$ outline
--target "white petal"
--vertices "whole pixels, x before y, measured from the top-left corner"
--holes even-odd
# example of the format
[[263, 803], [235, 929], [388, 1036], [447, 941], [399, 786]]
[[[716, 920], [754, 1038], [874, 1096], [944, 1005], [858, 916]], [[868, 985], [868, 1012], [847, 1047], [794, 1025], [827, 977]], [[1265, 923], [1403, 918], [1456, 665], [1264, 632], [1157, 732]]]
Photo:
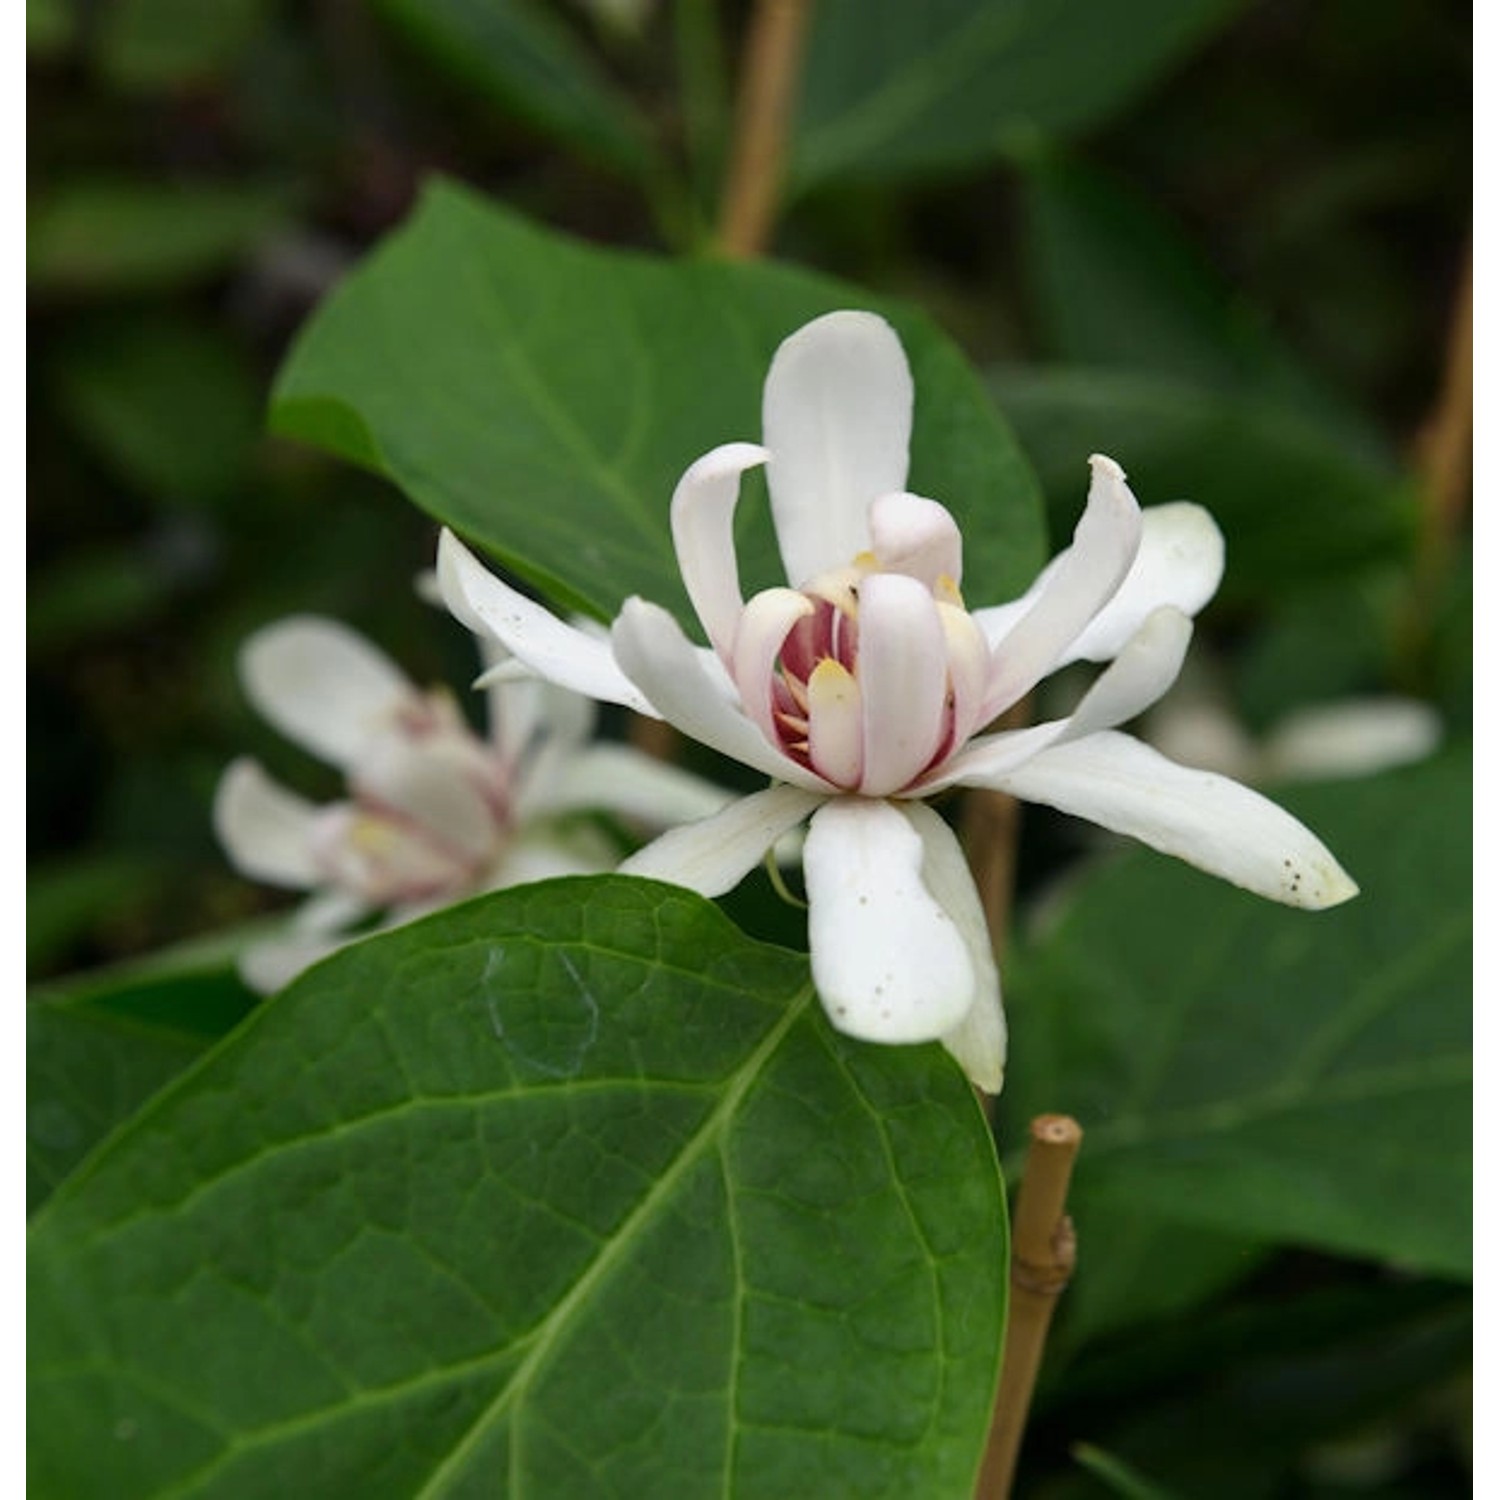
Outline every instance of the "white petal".
[[863, 762], [864, 729], [861, 691], [857, 680], [842, 664], [832, 658], [823, 658], [813, 670], [807, 682], [808, 753], [812, 765], [830, 781], [841, 787], [853, 789], [859, 785]]
[[598, 810], [617, 814], [654, 827], [666, 827], [707, 817], [731, 801], [734, 794], [687, 771], [622, 744], [599, 743], [568, 756], [543, 783], [525, 788], [516, 811], [522, 820], [579, 810]]
[[247, 987], [259, 994], [269, 995], [283, 988], [308, 968], [352, 940], [293, 933], [261, 940], [251, 944], [239, 956], [236, 968]]
[[621, 864], [620, 873], [639, 875], [687, 887], [707, 897], [719, 896], [736, 886], [780, 837], [806, 818], [824, 799], [819, 793], [780, 784], [741, 798], [709, 818], [667, 832]]
[[947, 691], [947, 642], [937, 605], [926, 586], [901, 574], [873, 574], [865, 580], [860, 592], [858, 674], [864, 717], [864, 756], [860, 791], [871, 796], [885, 796], [907, 785], [927, 767], [942, 742]]
[[621, 666], [657, 706], [659, 714], [688, 736], [777, 779], [820, 790], [830, 790], [825, 783], [768, 742], [758, 727], [737, 706], [724, 702], [695, 650], [673, 618], [660, 607], [637, 598], [627, 600], [612, 630], [615, 655]]
[[265, 718], [289, 738], [335, 766], [346, 767], [415, 690], [402, 672], [373, 643], [336, 621], [314, 616], [295, 616], [262, 629], [248, 639], [240, 653], [240, 670], [248, 697]]
[[756, 594], [742, 612], [735, 638], [732, 667], [737, 699], [768, 741], [780, 742], [774, 715], [774, 667], [792, 627], [815, 610], [813, 604], [802, 593], [786, 588], [771, 588]]
[[478, 741], [453, 735], [414, 739], [390, 733], [372, 744], [350, 773], [350, 785], [361, 799], [373, 802], [417, 826], [411, 832], [440, 843], [458, 861], [482, 860], [499, 839], [503, 825], [502, 788], [496, 785], [495, 768]]
[[962, 747], [983, 722], [984, 693], [989, 667], [989, 650], [982, 633], [970, 613], [956, 606], [939, 601], [937, 608], [945, 636], [948, 679], [953, 698], [953, 747]]
[[498, 889], [569, 875], [604, 873], [614, 869], [619, 853], [597, 830], [584, 826], [562, 830], [539, 828], [527, 831], [510, 843], [485, 884], [488, 889]]
[[947, 759], [912, 789], [914, 795], [929, 796], [954, 785], [993, 787], [998, 785], [998, 778], [1016, 769], [1058, 739], [1069, 721], [1057, 720], [1016, 730], [1002, 731], [973, 739], [961, 750]]
[[[1214, 594], [1221, 579], [1224, 565], [1224, 539], [1211, 515], [1201, 507], [1186, 501], [1143, 508], [1140, 544], [1136, 557], [1118, 591], [1062, 654], [1059, 665], [1082, 659], [1099, 661], [1111, 659], [1154, 608], [1170, 605], [1193, 617]], [[1068, 555], [1067, 550], [1055, 557], [1021, 600], [973, 612], [992, 647], [1022, 618]]]
[[1106, 730], [1077, 741], [1046, 749], [1015, 771], [990, 783], [1020, 798], [1046, 804], [1133, 837], [1254, 892], [1289, 905], [1318, 909], [1348, 901], [1359, 890], [1326, 848], [1299, 820], [1257, 793], [1214, 773], [1182, 768], [1130, 736]]
[[936, 902], [950, 915], [965, 941], [977, 980], [974, 1002], [960, 1023], [940, 1038], [945, 1048], [957, 1059], [974, 1085], [989, 1094], [997, 1094], [1002, 1087], [1006, 1054], [1006, 1028], [1001, 1002], [1000, 978], [982, 905], [968, 864], [956, 837], [943, 818], [921, 803], [905, 802], [900, 807], [924, 841], [922, 880]]
[[1130, 721], [1153, 704], [1170, 688], [1180, 672], [1192, 634], [1192, 620], [1174, 608], [1166, 606], [1154, 611], [1090, 688], [1067, 723], [1062, 737], [1070, 741]]
[[913, 388], [909, 367], [898, 337], [882, 318], [864, 311], [840, 311], [814, 320], [782, 342], [773, 360], [763, 392], [763, 442], [770, 451], [767, 476], [776, 530], [788, 581], [796, 587], [820, 573], [848, 563], [869, 545], [866, 510], [876, 496], [904, 489], [912, 420]]
[[767, 450], [748, 443], [733, 443], [719, 446], [690, 466], [678, 483], [670, 504], [671, 527], [679, 567], [688, 595], [712, 645], [724, 660], [729, 661], [742, 604], [734, 539], [734, 514], [738, 498], [740, 476], [745, 470], [767, 461]]
[[877, 799], [845, 796], [829, 801], [813, 815], [804, 851], [812, 973], [821, 1000], [834, 1026], [849, 1035], [888, 1044], [939, 1039], [961, 1024], [976, 999], [980, 984], [964, 933], [923, 881], [925, 842], [902, 807]]
[[930, 591], [944, 578], [956, 586], [962, 581], [962, 538], [950, 513], [938, 502], [903, 492], [879, 496], [869, 508], [869, 524], [873, 550], [882, 570], [902, 573], [921, 581]]
[[1261, 770], [1268, 779], [1357, 777], [1370, 774], [1427, 757], [1437, 748], [1442, 736], [1441, 719], [1429, 705], [1414, 700], [1393, 697], [1336, 702], [1298, 711], [1280, 722], [1265, 743]]
[[983, 715], [987, 721], [1019, 700], [1035, 683], [1059, 665], [1069, 647], [1119, 587], [1136, 554], [1141, 530], [1140, 511], [1117, 464], [1099, 454], [1090, 459], [1093, 475], [1087, 505], [1075, 531], [1073, 545], [1051, 565], [1037, 587], [1030, 607], [999, 641], [991, 638], [992, 662]]
[[[650, 717], [661, 717], [615, 662], [609, 642], [566, 624], [488, 572], [446, 528], [440, 537], [437, 570], [443, 597], [450, 611], [471, 630], [498, 640], [526, 667], [555, 684], [602, 701], [620, 703]], [[483, 680], [495, 680], [491, 672]]]
[[320, 886], [324, 878], [314, 854], [314, 839], [320, 811], [314, 804], [278, 785], [251, 759], [240, 759], [229, 765], [220, 781], [212, 808], [215, 831], [232, 864], [247, 877], [298, 890]]

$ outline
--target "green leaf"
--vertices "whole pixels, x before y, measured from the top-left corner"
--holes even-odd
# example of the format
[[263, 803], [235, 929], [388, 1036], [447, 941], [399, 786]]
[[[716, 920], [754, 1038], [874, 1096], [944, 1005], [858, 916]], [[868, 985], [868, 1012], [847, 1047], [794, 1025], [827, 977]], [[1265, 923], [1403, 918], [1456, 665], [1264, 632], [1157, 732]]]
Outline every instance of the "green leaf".
[[1359, 898], [1322, 914], [1285, 910], [1152, 853], [1135, 851], [1086, 877], [1056, 930], [1013, 955], [1006, 975], [1014, 1027], [1004, 1116], [1014, 1122], [1049, 1108], [1075, 1114], [1087, 1132], [1075, 1177], [1075, 1198], [1096, 1217], [1095, 1242], [1108, 1243], [1106, 1225], [1140, 1216], [1390, 1261], [1443, 1274], [1466, 1275], [1470, 1265], [1470, 753], [1457, 748], [1414, 769], [1276, 795], [1321, 835], [1363, 887]]
[[638, 176], [653, 165], [656, 154], [644, 122], [626, 96], [614, 87], [585, 48], [549, 8], [519, 0], [376, 0], [377, 12], [401, 29], [454, 79], [467, 83], [505, 109], [606, 163]]
[[215, 0], [207, 5], [200, 0], [115, 0], [100, 13], [93, 55], [102, 74], [108, 81], [126, 89], [146, 91], [175, 88], [203, 81], [233, 63], [256, 37], [267, 19], [267, 0]]
[[1135, 0], [1129, 7], [1098, 0], [930, 0], [917, 6], [902, 0], [822, 0], [814, 9], [790, 169], [797, 189], [836, 179], [888, 179], [975, 166], [1031, 145], [1036, 137], [1072, 133], [1092, 127], [1130, 103], [1238, 8], [1237, 0]]
[[65, 51], [72, 43], [76, 30], [77, 18], [69, 0], [26, 0], [26, 50], [30, 57], [49, 57]]
[[241, 349], [211, 327], [154, 313], [101, 320], [74, 333], [55, 353], [53, 376], [61, 405], [84, 438], [116, 472], [148, 497], [188, 503], [212, 502], [245, 483], [261, 422], [261, 391]]
[[1055, 536], [1066, 537], [1077, 522], [1087, 484], [1086, 456], [1104, 451], [1122, 463], [1143, 505], [1188, 498], [1209, 508], [1225, 533], [1228, 553], [1221, 597], [1232, 604], [1293, 593], [1370, 563], [1410, 556], [1417, 529], [1417, 507], [1409, 482], [1383, 461], [1352, 450], [1321, 424], [1277, 403], [1213, 390], [1175, 379], [1093, 369], [1058, 368], [996, 371], [989, 382], [995, 399], [1016, 430], [1042, 481]]
[[34, 1221], [30, 1310], [32, 1481], [38, 1493], [123, 1500], [168, 1494], [399, 1497], [450, 1495], [969, 1496], [984, 1442], [1003, 1317], [1006, 1219], [987, 1126], [962, 1074], [939, 1048], [877, 1048], [834, 1034], [811, 995], [805, 957], [745, 940], [710, 904], [675, 888], [603, 876], [505, 891], [344, 949], [283, 992], [95, 1155]]
[[[966, 533], [965, 569], [975, 604], [999, 602], [1023, 591], [1043, 559], [1038, 507], [1028, 467], [961, 355], [921, 317], [829, 280], [774, 266], [674, 263], [590, 247], [542, 230], [454, 185], [438, 183], [428, 190], [416, 215], [327, 301], [300, 338], [273, 394], [272, 426], [387, 474], [417, 504], [484, 546], [526, 579], [564, 602], [610, 617], [632, 592], [688, 614], [669, 535], [668, 500], [685, 467], [719, 442], [759, 438], [761, 385], [777, 343], [809, 319], [838, 306], [876, 306], [897, 325], [912, 364], [917, 391], [911, 486], [948, 504]], [[759, 480], [749, 483], [736, 520], [747, 587], [783, 581]]]
[[253, 998], [236, 976], [232, 957], [245, 940], [247, 928], [186, 943], [147, 958], [47, 983], [34, 991], [27, 1008], [27, 1118], [28, 1212], [34, 1211], [99, 1142], [248, 1014]]
[[128, 292], [179, 285], [221, 272], [234, 263], [275, 227], [282, 213], [280, 196], [268, 188], [220, 183], [181, 186], [105, 179], [68, 183], [34, 206], [28, 218], [27, 279], [32, 287], [80, 292]]

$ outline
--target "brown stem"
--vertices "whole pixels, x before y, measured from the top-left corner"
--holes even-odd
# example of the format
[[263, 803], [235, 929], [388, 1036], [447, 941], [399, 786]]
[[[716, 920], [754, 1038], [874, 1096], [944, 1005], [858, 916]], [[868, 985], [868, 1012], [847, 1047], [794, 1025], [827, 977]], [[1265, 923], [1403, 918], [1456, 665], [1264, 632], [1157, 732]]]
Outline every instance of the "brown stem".
[[[961, 815], [961, 841], [967, 853], [996, 957], [1000, 958], [1008, 935], [1020, 826], [1020, 805], [1016, 799], [1004, 793], [973, 788], [965, 794]], [[1029, 697], [1009, 709], [996, 724], [996, 729], [1009, 730], [1023, 727], [1030, 721], [1031, 705]]]
[[1002, 1370], [992, 1427], [976, 1493], [979, 1500], [1008, 1500], [1014, 1473], [1052, 1313], [1073, 1272], [1077, 1248], [1072, 1224], [1065, 1212], [1068, 1184], [1084, 1132], [1074, 1119], [1064, 1115], [1042, 1115], [1031, 1120], [1029, 1154], [1014, 1208], [1010, 1275], [1011, 1297]]
[[753, 258], [763, 251], [769, 240], [778, 206], [789, 119], [795, 101], [811, 0], [758, 0], [751, 22], [735, 124], [735, 136], [717, 237], [721, 252], [735, 259]]

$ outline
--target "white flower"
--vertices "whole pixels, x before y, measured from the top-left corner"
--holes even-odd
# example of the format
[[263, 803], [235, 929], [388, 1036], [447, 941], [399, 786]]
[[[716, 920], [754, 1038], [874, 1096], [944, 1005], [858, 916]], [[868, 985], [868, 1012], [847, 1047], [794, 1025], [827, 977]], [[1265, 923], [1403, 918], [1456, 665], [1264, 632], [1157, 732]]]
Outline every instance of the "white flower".
[[612, 869], [617, 855], [596, 829], [559, 823], [564, 814], [588, 810], [613, 812], [656, 828], [707, 815], [724, 806], [728, 794], [621, 744], [587, 743], [594, 715], [593, 703], [528, 676], [490, 686], [490, 740], [476, 736], [445, 689], [421, 691], [374, 645], [336, 621], [301, 615], [264, 628], [245, 642], [240, 663], [246, 694], [268, 721], [294, 741], [345, 773], [348, 799], [320, 807], [279, 785], [248, 757], [230, 765], [219, 784], [214, 806], [215, 830], [235, 867], [255, 880], [315, 893], [293, 917], [288, 931], [247, 948], [240, 970], [253, 989], [270, 992], [350, 938], [350, 929], [380, 912], [387, 927], [488, 889], [564, 874]]
[[[704, 820], [669, 832], [620, 867], [717, 895], [736, 885], [780, 835], [812, 816], [804, 853], [813, 980], [835, 1027], [880, 1043], [941, 1039], [983, 1090], [1000, 1089], [1006, 1045], [998, 976], [976, 891], [954, 834], [921, 800], [955, 785], [991, 788], [1082, 815], [1282, 902], [1317, 908], [1347, 899], [1356, 889], [1322, 844], [1286, 812], [1230, 780], [1178, 767], [1115, 728], [1155, 702], [1177, 675], [1191, 632], [1189, 616], [1213, 594], [1222, 570], [1222, 539], [1208, 514], [1186, 503], [1140, 511], [1117, 463], [1095, 456], [1088, 502], [1071, 547], [1052, 561], [1021, 600], [970, 613], [961, 599], [961, 536], [942, 505], [905, 492], [914, 389], [896, 334], [874, 314], [839, 311], [803, 327], [777, 350], [763, 392], [763, 447], [735, 442], [715, 449], [687, 469], [671, 501], [671, 525], [682, 577], [712, 649], [695, 648], [667, 612], [636, 597], [626, 602], [606, 643], [572, 629], [488, 574], [450, 533], [441, 538], [438, 573], [445, 600], [459, 618], [550, 681], [666, 719], [683, 732], [765, 773], [774, 783]], [[788, 586], [742, 598], [732, 531], [740, 474], [764, 463]], [[1069, 718], [1017, 731], [978, 733], [1058, 666], [1079, 659], [1112, 662]]]

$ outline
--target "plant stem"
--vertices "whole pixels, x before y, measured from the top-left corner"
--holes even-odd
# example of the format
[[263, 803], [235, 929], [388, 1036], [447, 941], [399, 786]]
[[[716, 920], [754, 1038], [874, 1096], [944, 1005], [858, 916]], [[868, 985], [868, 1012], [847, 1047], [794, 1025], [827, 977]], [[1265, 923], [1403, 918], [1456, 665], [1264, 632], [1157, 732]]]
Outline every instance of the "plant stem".
[[718, 243], [721, 253], [736, 259], [753, 258], [764, 250], [771, 236], [779, 203], [789, 119], [795, 101], [811, 0], [759, 0], [752, 15], [736, 115], [735, 136], [719, 222]]
[[1003, 1363], [992, 1428], [977, 1491], [978, 1500], [1007, 1500], [1009, 1494], [1049, 1326], [1057, 1300], [1071, 1278], [1077, 1253], [1073, 1227], [1065, 1212], [1069, 1179], [1084, 1133], [1075, 1120], [1066, 1115], [1041, 1115], [1031, 1121], [1029, 1154], [1014, 1208], [1010, 1274], [1011, 1296]]
[[[996, 958], [1000, 958], [1007, 940], [1014, 887], [1021, 812], [1018, 800], [997, 790], [969, 789], [964, 796], [961, 814], [961, 841], [969, 859]], [[1029, 696], [1008, 710], [993, 727], [1001, 731], [1024, 727], [1030, 720], [1031, 704]]]

